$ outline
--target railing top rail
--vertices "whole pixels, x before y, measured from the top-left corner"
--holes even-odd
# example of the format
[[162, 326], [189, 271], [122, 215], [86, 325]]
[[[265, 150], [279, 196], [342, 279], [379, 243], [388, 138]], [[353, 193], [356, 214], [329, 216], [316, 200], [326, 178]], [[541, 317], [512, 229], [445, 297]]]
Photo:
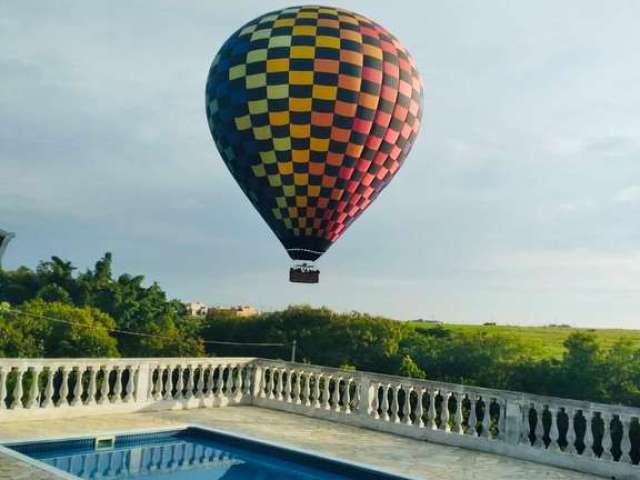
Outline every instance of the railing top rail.
[[473, 393], [488, 397], [517, 402], [525, 406], [532, 403], [537, 406], [544, 406], [572, 408], [578, 410], [598, 412], [607, 412], [640, 418], [640, 408], [626, 406], [618, 404], [608, 404], [532, 394], [524, 392], [497, 389], [438, 381], [426, 380], [358, 370], [350, 370], [293, 362], [258, 358], [257, 362], [310, 371], [316, 371], [339, 374], [359, 378], [365, 377], [371, 380], [393, 384], [400, 384], [447, 390], [448, 392]]
[[166, 364], [171, 363], [175, 364], [214, 363], [218, 362], [231, 363], [237, 362], [248, 363], [256, 360], [255, 357], [141, 357], [119, 358], [81, 358], [0, 358], [0, 367], [19, 367], [39, 365], [47, 366], [52, 365], [82, 365], [109, 364]]

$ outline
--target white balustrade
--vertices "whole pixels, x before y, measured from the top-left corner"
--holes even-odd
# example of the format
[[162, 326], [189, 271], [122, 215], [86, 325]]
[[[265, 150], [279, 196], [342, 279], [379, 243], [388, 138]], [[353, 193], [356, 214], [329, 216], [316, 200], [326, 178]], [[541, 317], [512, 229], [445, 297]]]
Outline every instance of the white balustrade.
[[638, 434], [640, 409], [570, 400], [363, 372], [342, 370], [289, 362], [248, 358], [165, 358], [161, 359], [0, 359], [0, 422], [23, 419], [36, 419], [179, 408], [217, 407], [235, 404], [249, 404], [307, 415], [429, 441], [486, 451], [618, 478], [640, 478]]
[[[214, 405], [251, 402], [250, 370], [248, 365], [253, 359], [213, 359], [205, 361], [201, 359], [0, 359], [0, 422], [15, 419], [35, 419], [77, 415], [98, 414], [105, 412], [133, 411], [152, 408], [193, 408], [199, 406], [214, 406], [211, 396], [215, 387], [214, 381], [217, 367], [218, 392], [233, 391], [233, 397]], [[225, 378], [225, 369], [230, 365], [234, 365]]]

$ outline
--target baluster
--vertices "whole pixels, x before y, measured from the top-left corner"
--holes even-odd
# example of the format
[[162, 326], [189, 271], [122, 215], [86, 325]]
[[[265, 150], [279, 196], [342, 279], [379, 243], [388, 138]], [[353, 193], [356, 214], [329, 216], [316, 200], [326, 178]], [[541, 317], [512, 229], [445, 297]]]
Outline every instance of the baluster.
[[320, 408], [321, 406], [320, 384], [321, 375], [315, 372], [313, 376], [314, 380], [314, 405], [313, 403], [314, 408]]
[[215, 380], [214, 376], [215, 374], [215, 368], [216, 368], [213, 364], [209, 365], [209, 366], [206, 385], [206, 392], [205, 394], [207, 398], [211, 397], [213, 393], [215, 386], [214, 382]]
[[437, 430], [437, 426], [436, 419], [437, 415], [436, 406], [437, 390], [433, 387], [429, 392], [429, 403], [427, 424], [427, 428], [433, 430]]
[[603, 425], [602, 448], [603, 450], [600, 458], [604, 460], [612, 460], [613, 458], [611, 451], [612, 443], [610, 426], [611, 420], [611, 416], [602, 411], [601, 416], [603, 421]]
[[303, 388], [303, 401], [304, 405], [310, 407], [312, 398], [311, 397], [311, 372], [302, 372], [300, 379], [302, 381], [304, 381]]
[[400, 387], [397, 385], [391, 385], [392, 392], [391, 411], [391, 419], [393, 423], [400, 423], [399, 411], [398, 392]]
[[292, 403], [293, 387], [293, 382], [292, 378], [293, 370], [287, 370], [287, 378], [285, 388], [285, 399], [286, 403]]
[[156, 371], [156, 376], [155, 380], [153, 384], [153, 393], [152, 398], [157, 401], [161, 399], [162, 395], [163, 379], [164, 369], [158, 364], [154, 370]]
[[237, 366], [234, 364], [229, 364], [227, 370], [227, 375], [225, 383], [225, 388], [226, 396], [231, 399], [237, 388]]
[[440, 420], [441, 420], [440, 426], [440, 430], [442, 430], [446, 432], [450, 432], [450, 428], [449, 421], [450, 417], [449, 406], [449, 400], [451, 393], [449, 392], [444, 392], [440, 391], [442, 399]]
[[468, 428], [465, 434], [476, 437], [478, 436], [477, 427], [477, 399], [474, 393], [466, 395], [470, 403], [470, 411], [468, 421]]
[[360, 383], [354, 379], [354, 398], [352, 402], [351, 409], [352, 411], [359, 412], [361, 408], [361, 402], [362, 400], [361, 395], [362, 391], [362, 387], [361, 383]]
[[173, 387], [174, 389], [173, 372], [174, 370], [171, 365], [167, 365], [167, 378], [163, 399], [166, 400], [171, 400], [173, 397]]
[[[41, 405], [43, 409], [44, 408], [49, 407], [52, 403], [52, 399], [54, 391], [54, 387], [53, 383], [54, 377], [56, 370], [52, 367], [47, 367], [46, 371], [47, 373], [47, 380], [45, 388]], [[2, 395], [0, 391], [0, 409], [4, 408], [4, 403], [2, 400]], [[2, 379], [0, 379], [0, 390], [2, 390]]]
[[621, 453], [620, 462], [625, 463], [632, 464], [632, 459], [630, 454], [632, 447], [630, 437], [631, 421], [631, 417], [627, 416], [624, 417], [620, 416], [620, 420], [622, 425], [622, 436], [620, 445]]
[[294, 393], [293, 393], [295, 401], [295, 404], [301, 405], [303, 399], [301, 398], [302, 392], [301, 386], [302, 376], [302, 372], [297, 370], [296, 375], [296, 380], [294, 388]]
[[416, 425], [420, 428], [424, 428], [424, 424], [423, 417], [424, 413], [423, 396], [425, 392], [425, 388], [419, 388], [416, 390], [417, 396], [416, 409], [415, 414], [414, 425]]
[[344, 409], [345, 413], [350, 414], [352, 410], [351, 405], [352, 400], [351, 395], [351, 387], [352, 379], [348, 377], [345, 381], [344, 402]]
[[283, 392], [284, 386], [284, 382], [283, 378], [285, 371], [285, 370], [281, 368], [279, 369], [278, 370], [278, 376], [276, 398], [278, 401], [282, 401], [284, 398]]
[[[203, 400], [201, 399], [204, 398], [205, 370], [205, 366], [200, 362], [196, 367], [193, 372], [194, 390], [193, 396], [199, 400]], [[198, 374], [198, 380], [196, 383], [196, 371]]]
[[371, 396], [371, 400], [370, 409], [371, 407], [370, 415], [376, 420], [380, 418], [379, 408], [380, 408], [379, 394], [380, 392], [380, 382], [371, 382], [370, 387]]
[[521, 433], [519, 443], [524, 446], [532, 447], [531, 438], [531, 428], [530, 417], [532, 410], [532, 406], [530, 405], [527, 406], [523, 405], [520, 407], [521, 411], [521, 420], [520, 418], [521, 426]]
[[204, 398], [205, 390], [205, 365], [201, 363], [198, 367], [199, 369], [199, 373], [198, 380], [196, 388], [196, 398], [200, 399]]
[[382, 387], [382, 393], [383, 393], [381, 409], [382, 417], [384, 421], [389, 422], [391, 418], [389, 414], [389, 393], [390, 385], [385, 383]]
[[329, 375], [323, 375], [323, 376], [325, 380], [324, 384], [323, 401], [323, 406], [325, 410], [329, 410], [331, 409], [330, 400], [330, 384], [333, 378]]
[[546, 448], [544, 441], [544, 427], [543, 422], [544, 406], [541, 404], [534, 406], [532, 403], [532, 407], [535, 408], [536, 414], [535, 438], [534, 447], [542, 449]]
[[497, 438], [502, 440], [505, 436], [506, 430], [506, 400], [499, 403], [500, 407], [498, 417], [498, 427]]
[[217, 390], [218, 398], [220, 398], [224, 397], [224, 373], [228, 366], [224, 365], [220, 365], [220, 369], [218, 372], [218, 386]]
[[567, 415], [567, 421], [568, 423], [566, 435], [567, 446], [565, 452], [571, 454], [576, 454], [577, 452], [575, 446], [576, 439], [575, 424], [575, 419], [576, 413], [575, 409], [569, 407], [564, 410]]
[[242, 365], [238, 365], [237, 368], [237, 375], [236, 394], [237, 398], [241, 398], [243, 394], [243, 373], [244, 369]]
[[96, 380], [97, 373], [94, 366], [88, 366], [89, 374], [89, 383], [87, 393], [87, 398], [85, 402], [86, 405], [95, 405], [96, 401], [96, 391], [97, 387]]
[[275, 386], [274, 370], [273, 368], [269, 368], [269, 379], [267, 389], [267, 394], [269, 399], [272, 400], [276, 398], [274, 394], [274, 384]]
[[108, 401], [109, 386], [109, 382], [110, 370], [108, 366], [101, 366], [100, 369], [103, 373], [102, 377], [102, 381], [100, 389], [100, 398], [97, 403], [101, 405], [102, 404]]
[[176, 384], [175, 386], [176, 392], [174, 399], [179, 400], [184, 400], [184, 376], [186, 368], [183, 368], [182, 365], [177, 365], [177, 372], [178, 372]]
[[234, 392], [235, 381], [236, 375], [236, 368], [235, 364], [228, 365], [226, 382], [225, 383], [225, 390], [227, 394], [227, 397], [231, 398]]
[[242, 371], [242, 375], [241, 379], [242, 383], [242, 396], [250, 396], [251, 393], [250, 390], [252, 376], [253, 364], [245, 364], [241, 367]]
[[68, 405], [68, 401], [67, 397], [68, 393], [68, 379], [69, 371], [62, 365], [61, 370], [62, 375], [61, 384], [59, 390], [59, 397], [58, 402], [56, 406], [59, 407], [63, 407]]
[[456, 404], [456, 408], [454, 416], [454, 421], [453, 432], [459, 434], [463, 434], [463, 411], [462, 406], [463, 394], [458, 392], [455, 394]]
[[23, 390], [22, 381], [24, 372], [21, 367], [15, 367], [16, 375], [16, 382], [13, 390], [11, 403], [10, 408], [14, 410], [18, 410], [23, 408], [22, 400]]
[[82, 376], [83, 372], [79, 366], [75, 366], [71, 369], [74, 373], [75, 380], [74, 385], [71, 402], [70, 403], [71, 406], [76, 406], [81, 403], [82, 389]]
[[559, 444], [559, 431], [557, 423], [558, 423], [558, 410], [552, 406], [547, 407], [549, 413], [551, 417], [551, 422], [549, 432], [549, 436], [550, 442], [547, 448], [551, 451], [560, 451]]
[[7, 396], [7, 386], [6, 388], [7, 375], [3, 367], [0, 366], [0, 410], [6, 409], [5, 397]]
[[332, 393], [332, 399], [331, 399], [333, 406], [333, 410], [337, 412], [339, 412], [341, 408], [340, 405], [340, 387], [342, 379], [342, 377], [338, 377], [334, 379], [334, 389]]
[[117, 403], [121, 402], [122, 398], [121, 396], [122, 392], [122, 369], [119, 365], [115, 366], [116, 375], [112, 399], [112, 403]]
[[232, 388], [232, 383], [233, 365], [229, 364], [219, 364], [218, 367], [218, 375], [214, 390], [215, 392], [215, 396], [220, 399], [228, 398]]
[[266, 398], [266, 391], [265, 391], [267, 384], [267, 367], [261, 368], [258, 372], [258, 378], [259, 378], [257, 387], [257, 395], [261, 398]]
[[[132, 396], [134, 401], [138, 401], [140, 397], [141, 393], [139, 390], [140, 381], [141, 365], [137, 365], [135, 369], [131, 366], [132, 390]], [[147, 398], [144, 399], [147, 400], [150, 395], [148, 390], [147, 392]]]
[[491, 438], [490, 425], [491, 420], [490, 413], [490, 399], [483, 396], [482, 400], [484, 407], [482, 422], [482, 429], [481, 436], [484, 438]]
[[188, 401], [193, 397], [194, 381], [195, 370], [192, 365], [188, 365], [185, 369], [185, 374], [189, 373], [188, 374], [186, 385], [185, 389], [186, 389], [184, 398]]
[[411, 412], [411, 393], [413, 392], [413, 388], [410, 384], [408, 387], [402, 386], [401, 387], [404, 394], [404, 402], [402, 408], [402, 420], [404, 424], [408, 425], [412, 425]]
[[[264, 383], [266, 391], [264, 392], [266, 399], [273, 400], [277, 397], [273, 393], [273, 387], [275, 384], [275, 380], [273, 377], [273, 367], [268, 367], [270, 368], [265, 368], [264, 373]], [[270, 377], [267, 379], [267, 375]]]
[[40, 407], [39, 377], [41, 370], [40, 366], [30, 367], [31, 373], [31, 378], [32, 380], [28, 397], [26, 408], [31, 409]]
[[134, 367], [131, 365], [127, 367], [128, 371], [128, 375], [127, 382], [125, 386], [125, 390], [124, 401], [129, 402], [133, 399], [134, 381], [135, 371]]

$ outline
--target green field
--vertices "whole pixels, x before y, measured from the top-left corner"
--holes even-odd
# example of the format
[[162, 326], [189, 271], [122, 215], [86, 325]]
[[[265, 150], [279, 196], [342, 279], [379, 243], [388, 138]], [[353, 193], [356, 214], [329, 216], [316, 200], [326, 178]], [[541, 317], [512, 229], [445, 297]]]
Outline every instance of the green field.
[[441, 327], [453, 332], [458, 332], [468, 334], [480, 333], [499, 334], [512, 338], [525, 344], [531, 348], [536, 358], [561, 358], [564, 351], [563, 343], [568, 336], [577, 331], [587, 332], [595, 335], [601, 348], [606, 351], [621, 339], [628, 339], [640, 349], [640, 330], [616, 329], [585, 329], [569, 327], [525, 327], [519, 326], [497, 325], [439, 324], [433, 324], [428, 322], [410, 321], [408, 324], [421, 328], [432, 328]]

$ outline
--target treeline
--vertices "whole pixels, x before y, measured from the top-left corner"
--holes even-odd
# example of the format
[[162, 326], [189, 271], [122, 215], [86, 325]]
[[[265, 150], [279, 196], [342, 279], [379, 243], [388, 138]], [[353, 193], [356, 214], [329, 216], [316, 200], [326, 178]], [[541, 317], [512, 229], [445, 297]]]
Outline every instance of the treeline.
[[[200, 322], [186, 315], [185, 309], [181, 301], [168, 299], [166, 293], [155, 283], [147, 287], [143, 286], [145, 276], [124, 274], [114, 278], [112, 272], [112, 256], [107, 252], [92, 268], [79, 274], [72, 263], [53, 256], [51, 261], [41, 262], [34, 271], [24, 266], [14, 271], [0, 271], [0, 301], [4, 306], [0, 311], [0, 356], [17, 357], [150, 356], [196, 356], [205, 354], [199, 334]], [[135, 331], [143, 335], [126, 334], [122, 331]]]
[[[355, 312], [337, 313], [325, 308], [298, 306], [245, 318], [213, 313], [204, 319], [189, 317], [180, 301], [170, 299], [156, 283], [144, 287], [144, 276], [125, 274], [113, 278], [111, 255], [107, 253], [90, 269], [81, 273], [69, 262], [56, 257], [40, 263], [35, 270], [23, 267], [13, 271], [0, 271], [0, 357], [198, 356], [205, 355], [253, 356], [289, 359], [292, 341], [296, 340], [298, 361], [330, 366], [348, 368], [586, 400], [640, 406], [640, 349], [622, 337], [611, 349], [603, 350], [592, 333], [576, 332], [566, 339], [562, 359], [544, 359], [523, 339], [489, 331], [460, 332], [437, 326], [405, 323]], [[285, 347], [228, 346], [208, 344], [207, 340], [214, 341], [284, 343]], [[143, 335], [130, 335], [131, 330]]]
[[[640, 406], [640, 350], [623, 337], [609, 350], [603, 351], [592, 333], [575, 332], [564, 342], [565, 352], [561, 359], [544, 359], [523, 341], [506, 335], [488, 332], [467, 333], [450, 331], [443, 326], [418, 326], [355, 312], [343, 314], [324, 308], [297, 306], [284, 310], [247, 318], [230, 317], [218, 314], [209, 315], [201, 331], [202, 338], [246, 342], [264, 341], [290, 344], [295, 338], [298, 346], [298, 360], [304, 362], [459, 383], [601, 402]], [[288, 358], [289, 348], [277, 350], [260, 347], [226, 349], [218, 347], [212, 353]]]

